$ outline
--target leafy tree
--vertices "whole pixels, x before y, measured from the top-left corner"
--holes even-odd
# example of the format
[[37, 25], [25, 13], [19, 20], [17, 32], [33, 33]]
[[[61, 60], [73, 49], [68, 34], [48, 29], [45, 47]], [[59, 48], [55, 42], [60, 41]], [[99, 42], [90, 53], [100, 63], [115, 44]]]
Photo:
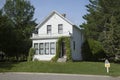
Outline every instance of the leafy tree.
[[33, 29], [35, 25], [35, 20], [33, 20], [33, 18], [35, 7], [34, 9], [33, 5], [30, 4], [30, 1], [26, 0], [6, 0], [6, 2], [3, 8], [4, 12], [4, 13], [8, 18], [8, 19], [12, 21], [11, 23], [13, 24], [13, 31], [15, 32], [15, 36], [13, 41], [14, 41], [15, 44], [13, 48], [12, 46], [11, 49], [14, 48], [13, 51], [14, 54], [15, 52], [15, 56], [17, 57], [17, 60], [20, 55], [27, 55], [25, 56], [29, 55], [25, 53], [28, 53], [30, 46], [31, 48], [31, 43], [30, 36]]
[[[7, 16], [3, 15], [3, 13], [1, 9], [0, 12], [0, 51], [2, 51], [6, 53], [6, 55], [10, 56], [12, 52], [14, 45], [14, 41], [13, 43], [15, 35], [13, 34], [15, 34], [13, 30], [13, 23], [12, 25], [11, 20], [9, 20]], [[10, 54], [8, 54], [9, 52]], [[12, 48], [11, 49], [11, 47], [12, 47]]]

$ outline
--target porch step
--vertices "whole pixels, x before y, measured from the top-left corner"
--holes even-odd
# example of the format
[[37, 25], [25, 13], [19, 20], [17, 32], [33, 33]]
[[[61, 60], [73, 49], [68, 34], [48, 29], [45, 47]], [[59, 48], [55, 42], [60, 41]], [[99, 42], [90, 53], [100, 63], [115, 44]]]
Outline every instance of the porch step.
[[60, 58], [56, 61], [59, 62], [66, 62], [67, 60], [67, 58]]

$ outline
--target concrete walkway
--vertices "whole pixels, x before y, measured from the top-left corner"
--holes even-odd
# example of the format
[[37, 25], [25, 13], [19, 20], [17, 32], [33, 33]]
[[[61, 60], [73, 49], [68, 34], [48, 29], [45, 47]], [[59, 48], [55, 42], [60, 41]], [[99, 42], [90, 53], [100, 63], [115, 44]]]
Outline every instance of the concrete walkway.
[[17, 72], [18, 73], [14, 72], [11, 72], [7, 73], [0, 73], [0, 80], [120, 80], [120, 77], [116, 77], [104, 76], [90, 75], [86, 75], [72, 74], [61, 74], [47, 73], [31, 73]]

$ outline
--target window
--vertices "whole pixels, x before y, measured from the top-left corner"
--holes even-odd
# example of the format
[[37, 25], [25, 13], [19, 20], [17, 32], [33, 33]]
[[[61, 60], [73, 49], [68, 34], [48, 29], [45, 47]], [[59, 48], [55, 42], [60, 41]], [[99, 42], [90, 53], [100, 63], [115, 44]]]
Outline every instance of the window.
[[35, 53], [36, 55], [39, 54], [38, 45], [38, 43], [34, 43]]
[[53, 55], [55, 54], [55, 44], [56, 43], [52, 42], [50, 44], [50, 54], [54, 54]]
[[44, 47], [43, 43], [40, 43], [39, 46], [40, 55], [43, 55], [44, 53]]
[[49, 42], [45, 43], [45, 54], [48, 55], [49, 53], [49, 43], [47, 43]]
[[51, 34], [51, 25], [47, 25], [47, 34]]
[[63, 32], [63, 24], [58, 24], [58, 34], [62, 34]]
[[73, 48], [75, 51], [75, 41], [73, 41]]

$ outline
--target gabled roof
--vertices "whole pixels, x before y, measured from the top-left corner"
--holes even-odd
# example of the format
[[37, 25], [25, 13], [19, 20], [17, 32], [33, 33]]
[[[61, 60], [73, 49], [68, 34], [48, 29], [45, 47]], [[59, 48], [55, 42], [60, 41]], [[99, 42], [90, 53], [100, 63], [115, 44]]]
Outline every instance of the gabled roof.
[[43, 21], [36, 26], [36, 28], [39, 28], [40, 27], [46, 22], [55, 14], [56, 14], [66, 21], [67, 22], [72, 25], [75, 25], [73, 23], [68, 20], [68, 19], [64, 17], [59, 13], [56, 11], [54, 11], [48, 15]]

